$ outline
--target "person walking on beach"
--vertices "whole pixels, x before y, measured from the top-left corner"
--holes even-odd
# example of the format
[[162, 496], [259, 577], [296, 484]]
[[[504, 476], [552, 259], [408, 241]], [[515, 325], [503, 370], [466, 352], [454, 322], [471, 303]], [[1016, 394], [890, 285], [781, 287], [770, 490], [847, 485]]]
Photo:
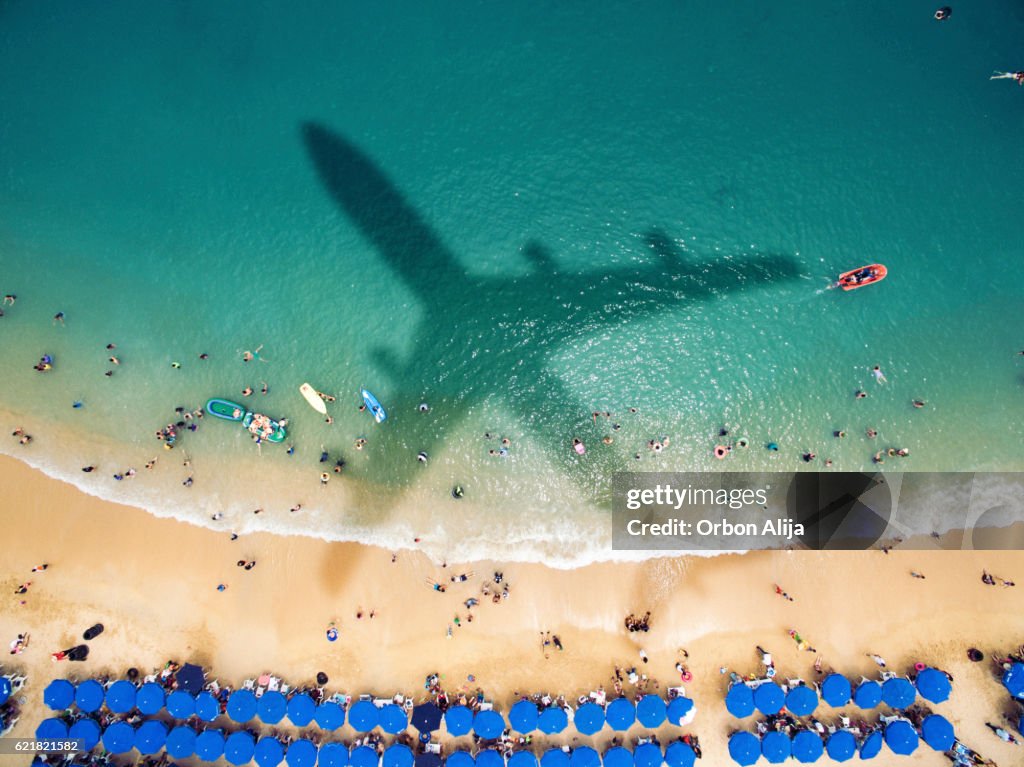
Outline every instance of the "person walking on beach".
[[47, 563], [42, 563], [44, 564], [34, 566], [31, 571], [34, 573], [43, 571], [47, 570], [49, 566]]
[[887, 665], [885, 660], [880, 656], [875, 654], [867, 653], [867, 657], [871, 658], [880, 668], [884, 669]]

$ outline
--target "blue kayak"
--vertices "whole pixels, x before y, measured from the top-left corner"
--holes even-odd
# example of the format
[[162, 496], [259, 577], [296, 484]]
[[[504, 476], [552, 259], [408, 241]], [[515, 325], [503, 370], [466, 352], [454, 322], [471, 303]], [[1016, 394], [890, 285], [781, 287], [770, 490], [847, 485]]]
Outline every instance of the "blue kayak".
[[362, 389], [361, 394], [367, 409], [374, 417], [377, 423], [385, 421], [387, 417], [385, 410], [372, 393], [365, 389]]

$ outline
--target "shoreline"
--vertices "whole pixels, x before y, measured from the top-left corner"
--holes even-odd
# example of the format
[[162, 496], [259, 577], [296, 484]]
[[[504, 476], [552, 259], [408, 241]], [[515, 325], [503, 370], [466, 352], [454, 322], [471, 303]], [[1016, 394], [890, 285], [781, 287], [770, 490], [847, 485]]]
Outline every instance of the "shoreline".
[[[435, 479], [450, 467], [446, 465], [414, 485], [396, 490], [382, 503], [371, 479], [342, 473], [325, 489], [316, 478], [323, 465], [307, 467], [309, 479], [298, 493], [292, 483], [300, 468], [252, 454], [221, 458], [203, 453], [196, 456], [182, 449], [168, 451], [97, 438], [90, 442], [66, 426], [0, 409], [0, 420], [24, 426], [35, 438], [30, 446], [21, 446], [7, 433], [1, 453], [104, 502], [131, 506], [155, 517], [173, 519], [219, 533], [297, 535], [313, 540], [379, 547], [388, 551], [421, 552], [438, 564], [448, 559], [493, 559], [572, 570], [594, 564], [639, 562], [682, 556], [711, 558], [738, 551], [611, 549], [611, 511], [597, 506], [557, 510], [544, 517], [513, 506], [496, 513], [488, 500], [470, 497], [451, 501]], [[977, 496], [943, 499], [938, 492], [917, 499], [917, 509], [940, 508], [944, 499], [949, 510], [993, 506]], [[997, 517], [988, 516], [989, 529], [981, 534], [985, 541], [997, 540], [1001, 532], [1011, 532], [1015, 540], [1021, 537], [1019, 521], [1006, 527], [1007, 506]], [[961, 527], [941, 528], [941, 549], [970, 548], [972, 536]], [[137, 475], [115, 483], [108, 474], [137, 466]], [[574, 487], [565, 479], [552, 492], [571, 499]], [[493, 514], [509, 522], [506, 528], [494, 528]], [[142, 469], [151, 456], [159, 459], [152, 472]], [[181, 482], [194, 475], [196, 487], [182, 489]], [[92, 474], [81, 474], [82, 463], [98, 466]], [[893, 526], [889, 538], [903, 537], [904, 528]], [[457, 544], [447, 537], [453, 528], [461, 531]], [[918, 549], [936, 545], [917, 536]], [[231, 464], [232, 475], [222, 476], [221, 464]], [[530, 515], [531, 525], [516, 524], [523, 515]], [[287, 512], [295, 503], [303, 506], [298, 514]], [[977, 522], [977, 514], [971, 512], [966, 521]], [[254, 506], [265, 512], [254, 516]]]
[[[683, 646], [695, 679], [685, 687], [698, 706], [697, 720], [684, 731], [699, 734], [705, 754], [722, 753], [729, 729], [750, 724], [728, 718], [721, 703], [728, 677], [717, 673], [721, 665], [744, 675], [758, 670], [755, 644], [773, 650], [782, 677], [814, 678], [815, 654], [798, 651], [785, 632], [794, 627], [815, 646], [827, 665], [852, 677], [875, 672], [866, 652], [879, 652], [898, 670], [920, 659], [948, 670], [957, 680], [952, 701], [938, 707], [968, 744], [999, 760], [1000, 749], [989, 743], [979, 711], [991, 720], [1005, 697], [986, 664], [969, 664], [964, 649], [976, 645], [988, 652], [1020, 643], [1016, 614], [1024, 597], [1019, 589], [987, 588], [977, 579], [982, 567], [1012, 579], [1021, 562], [1018, 551], [762, 552], [708, 558], [678, 557], [560, 570], [537, 564], [481, 562], [435, 566], [421, 553], [400, 552], [394, 564], [388, 551], [357, 544], [330, 543], [303, 537], [256, 533], [238, 539], [94, 498], [7, 457], [0, 457], [0, 478], [12, 491], [0, 510], [0, 521], [12, 541], [3, 580], [9, 592], [0, 620], [4, 634], [31, 633], [30, 649], [7, 665], [24, 667], [31, 677], [19, 736], [44, 715], [40, 692], [49, 679], [64, 675], [122, 674], [130, 664], [146, 672], [170, 659], [202, 663], [220, 681], [234, 683], [269, 670], [296, 684], [305, 684], [321, 669], [329, 675], [331, 691], [418, 694], [424, 675], [439, 672], [449, 692], [479, 687], [505, 712], [517, 693], [548, 692], [574, 697], [603, 686], [610, 691], [612, 666], [638, 665], [664, 688], [677, 682], [673, 667]], [[98, 621], [106, 626], [84, 665], [53, 665], [48, 654], [78, 642], [81, 631]], [[495, 569], [503, 571], [511, 596], [495, 606], [483, 600], [470, 624], [463, 603]], [[621, 625], [625, 615], [653, 611], [649, 634], [627, 634]], [[543, 658], [537, 632], [557, 633], [567, 649]], [[472, 570], [470, 580], [438, 595], [427, 583]], [[30, 577], [33, 582], [22, 606], [10, 591]], [[327, 643], [323, 631], [334, 620], [342, 635], [337, 643]], [[798, 600], [791, 604], [773, 594], [773, 583], [779, 583]], [[249, 573], [234, 565], [239, 558], [258, 561]], [[28, 573], [40, 561], [51, 565], [45, 573]], [[641, 646], [651, 657], [647, 667], [638, 661]], [[927, 581], [910, 578], [910, 569], [926, 573]], [[445, 637], [456, 614], [463, 622]]]

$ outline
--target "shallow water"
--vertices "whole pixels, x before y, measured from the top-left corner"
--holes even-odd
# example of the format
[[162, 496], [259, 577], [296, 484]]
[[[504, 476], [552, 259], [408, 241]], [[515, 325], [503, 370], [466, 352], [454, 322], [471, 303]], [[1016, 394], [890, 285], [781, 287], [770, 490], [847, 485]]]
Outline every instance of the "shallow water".
[[[101, 492], [201, 522], [216, 508], [243, 515], [262, 502], [323, 508], [322, 519], [245, 517], [245, 522], [399, 546], [420, 535], [461, 556], [577, 561], [607, 555], [603, 505], [609, 474], [617, 469], [792, 469], [808, 449], [850, 471], [870, 467], [874, 450], [892, 445], [912, 448], [905, 470], [1018, 469], [1024, 464], [1024, 428], [1016, 418], [1021, 389], [1018, 194], [1022, 165], [1016, 133], [1024, 103], [1012, 82], [987, 80], [990, 70], [1012, 68], [1024, 12], [1008, 1], [965, 10], [940, 25], [922, 3], [763, 7], [755, 14], [658, 2], [645, 8], [513, 8], [491, 3], [373, 8], [181, 3], [161, 8], [11, 2], [0, 5], [0, 290], [20, 297], [0, 321], [1, 406], [48, 423], [64, 448], [37, 438], [31, 460]], [[271, 390], [258, 407], [289, 420], [295, 456], [268, 445], [259, 457], [236, 427], [207, 419], [178, 446], [193, 456], [196, 483], [183, 507], [178, 472], [126, 486], [106, 477], [159, 449], [151, 434], [172, 419], [175, 405], [198, 407], [211, 395], [234, 399], [266, 380]], [[837, 273], [873, 261], [889, 266], [887, 281], [849, 294], [824, 289]], [[305, 380], [339, 397], [327, 427], [296, 393]], [[710, 454], [722, 424], [752, 444], [720, 464]], [[347, 461], [346, 475], [319, 491], [320, 445]], [[381, 427], [355, 408], [363, 385], [378, 395], [391, 415]], [[491, 457], [484, 432], [513, 439], [508, 459]], [[45, 352], [57, 358], [54, 371], [41, 376], [30, 367]], [[78, 461], [105, 465], [93, 478], [73, 474]], [[664, 435], [672, 444], [656, 457], [645, 444]], [[468, 489], [461, 507], [448, 497], [454, 482]], [[241, 352], [261, 345], [261, 361], [241, 363]], [[573, 435], [587, 441], [586, 457], [570, 452]], [[876, 363], [890, 380], [880, 387], [869, 379]], [[115, 342], [121, 366], [107, 364], [108, 342]], [[594, 409], [614, 414], [593, 424]]]

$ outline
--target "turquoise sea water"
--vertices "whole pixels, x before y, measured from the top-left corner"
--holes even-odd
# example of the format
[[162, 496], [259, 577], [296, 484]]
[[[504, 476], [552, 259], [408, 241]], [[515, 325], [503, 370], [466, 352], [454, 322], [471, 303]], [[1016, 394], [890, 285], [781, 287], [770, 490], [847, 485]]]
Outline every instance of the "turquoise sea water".
[[[497, 3], [357, 4], [8, 2], [0, 6], [0, 291], [19, 296], [0, 321], [1, 408], [36, 425], [33, 445], [0, 447], [94, 491], [199, 522], [221, 509], [232, 529], [266, 527], [401, 546], [419, 535], [434, 554], [578, 562], [608, 554], [603, 500], [608, 476], [617, 469], [792, 469], [808, 449], [848, 470], [867, 468], [879, 447], [909, 447], [900, 470], [1020, 469], [1024, 461], [1021, 267], [1019, 134], [1024, 90], [988, 74], [1019, 68], [1024, 11], [1010, 1], [956, 9], [948, 23], [934, 22], [930, 3], [794, 3], [745, 9], [674, 3], [511, 6]], [[252, 405], [289, 419], [296, 455], [268, 445], [259, 456], [238, 429], [208, 418], [171, 453], [160, 451], [152, 433], [187, 407], [266, 381], [271, 391]], [[888, 265], [886, 282], [846, 294], [824, 289], [837, 273], [873, 261]], [[298, 396], [305, 380], [338, 396], [329, 427]], [[391, 413], [382, 427], [355, 409], [363, 385], [375, 392]], [[320, 445], [347, 461], [345, 474], [319, 489]], [[158, 454], [158, 469], [119, 485], [109, 475]], [[715, 444], [742, 436], [752, 444], [720, 464], [710, 454]], [[31, 368], [43, 352], [56, 357], [55, 370], [42, 376]], [[490, 457], [500, 435], [513, 439], [508, 458]], [[645, 444], [666, 435], [672, 444], [656, 457]], [[262, 362], [241, 363], [241, 352], [262, 345]], [[109, 341], [123, 363], [107, 379]], [[877, 363], [890, 381], [878, 387], [868, 372]], [[447, 496], [454, 482], [468, 489], [459, 505]], [[252, 517], [251, 507], [276, 504], [279, 513]], [[574, 435], [589, 446], [581, 459], [570, 450]], [[282, 511], [302, 499], [303, 514]]]

